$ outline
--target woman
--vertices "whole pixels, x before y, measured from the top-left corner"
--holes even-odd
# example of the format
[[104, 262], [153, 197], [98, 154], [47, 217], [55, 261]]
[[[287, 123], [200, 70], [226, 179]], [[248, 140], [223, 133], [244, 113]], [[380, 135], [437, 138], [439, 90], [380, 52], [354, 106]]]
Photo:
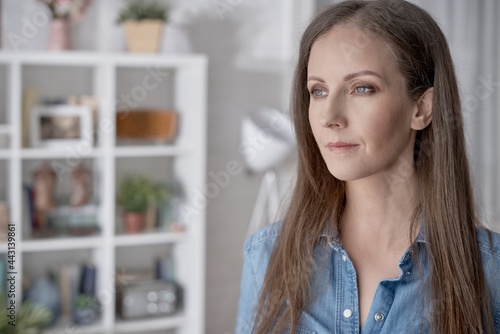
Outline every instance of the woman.
[[376, 1], [348, 1], [329, 7], [314, 19], [302, 37], [293, 90], [292, 110], [298, 143], [299, 161], [297, 180], [288, 210], [282, 223], [272, 225], [256, 233], [245, 242], [245, 256], [237, 328], [238, 333], [448, 333], [500, 333], [500, 236], [482, 228], [476, 214], [466, 152], [458, 89], [452, 61], [445, 37], [435, 21], [419, 7], [403, 1], [380, 0]]

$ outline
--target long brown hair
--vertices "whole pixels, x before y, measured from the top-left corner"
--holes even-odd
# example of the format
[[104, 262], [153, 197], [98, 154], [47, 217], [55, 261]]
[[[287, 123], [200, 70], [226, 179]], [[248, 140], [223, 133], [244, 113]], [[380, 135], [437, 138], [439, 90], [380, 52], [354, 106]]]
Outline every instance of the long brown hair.
[[432, 307], [432, 332], [442, 334], [471, 333], [494, 333], [492, 312], [479, 249], [476, 240], [476, 226], [480, 224], [475, 210], [471, 180], [467, 157], [459, 95], [452, 59], [444, 34], [429, 14], [417, 6], [404, 1], [379, 0], [375, 1], [346, 1], [327, 8], [311, 22], [301, 38], [298, 62], [295, 72], [291, 105], [298, 145], [299, 158], [297, 180], [284, 221], [268, 266], [258, 305], [254, 329], [256, 334], [280, 333], [289, 325], [291, 334], [296, 332], [301, 313], [310, 305], [313, 288], [311, 284], [314, 266], [313, 253], [321, 234], [328, 230], [337, 229], [345, 203], [344, 183], [330, 174], [314, 139], [308, 118], [309, 94], [306, 84], [309, 58], [312, 45], [320, 37], [338, 25], [354, 26], [385, 41], [389, 46], [400, 71], [405, 79], [409, 96], [416, 101], [429, 87], [434, 87], [432, 124], [417, 133], [414, 165], [419, 187], [419, 199], [413, 213], [413, 232], [417, 226], [419, 216], [423, 218], [426, 240], [425, 244], [429, 271], [430, 301], [440, 301]]

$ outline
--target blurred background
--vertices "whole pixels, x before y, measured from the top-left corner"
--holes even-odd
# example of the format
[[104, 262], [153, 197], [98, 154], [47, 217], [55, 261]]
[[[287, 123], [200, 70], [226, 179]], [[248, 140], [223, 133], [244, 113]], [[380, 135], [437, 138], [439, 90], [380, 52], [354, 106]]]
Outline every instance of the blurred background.
[[[300, 35], [312, 15], [335, 1], [329, 0], [160, 0], [156, 1], [104, 0], [2, 0], [1, 5], [0, 100], [0, 272], [8, 278], [0, 288], [3, 303], [14, 299], [16, 311], [7, 310], [4, 320], [15, 312], [18, 323], [52, 333], [234, 333], [242, 262], [242, 246], [247, 235], [278, 215], [292, 187], [295, 168], [294, 141], [287, 115], [292, 74]], [[500, 178], [496, 175], [499, 167], [500, 53], [500, 2], [493, 0], [411, 0], [433, 14], [448, 38], [459, 79], [476, 197], [482, 220], [493, 229], [500, 232]], [[21, 317], [21, 310], [42, 320], [33, 325]], [[12, 330], [7, 323], [0, 323], [0, 332]], [[29, 305], [44, 305], [43, 310]]]

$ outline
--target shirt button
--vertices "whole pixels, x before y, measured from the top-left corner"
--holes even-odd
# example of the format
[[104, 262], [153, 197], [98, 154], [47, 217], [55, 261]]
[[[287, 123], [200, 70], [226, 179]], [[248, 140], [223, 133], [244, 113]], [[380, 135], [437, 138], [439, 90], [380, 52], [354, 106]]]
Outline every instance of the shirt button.
[[347, 257], [344, 253], [342, 256], [343, 261], [346, 262], [347, 261]]
[[383, 313], [378, 312], [378, 313], [375, 314], [375, 320], [378, 322], [382, 322], [384, 319], [385, 318]]
[[343, 316], [346, 318], [350, 318], [352, 315], [352, 310], [350, 309], [345, 309], [343, 312]]

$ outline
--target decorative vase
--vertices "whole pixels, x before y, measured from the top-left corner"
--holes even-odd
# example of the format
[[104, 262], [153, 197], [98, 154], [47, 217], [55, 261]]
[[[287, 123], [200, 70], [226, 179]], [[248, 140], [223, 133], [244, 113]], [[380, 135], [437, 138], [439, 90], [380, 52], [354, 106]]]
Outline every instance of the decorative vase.
[[57, 51], [69, 49], [69, 24], [67, 20], [56, 19], [51, 22], [50, 31], [49, 45], [49, 49]]
[[160, 42], [164, 24], [163, 20], [157, 20], [145, 19], [147, 20], [135, 21], [125, 21], [123, 24], [126, 35], [127, 43], [127, 48], [129, 52], [138, 53], [157, 53], [160, 48]]
[[145, 217], [146, 217], [145, 213], [126, 212], [124, 216], [125, 226], [125, 228], [127, 233], [137, 233], [141, 232], [144, 228], [145, 222]]
[[25, 300], [41, 306], [45, 307], [50, 311], [52, 316], [51, 318], [50, 325], [53, 325], [56, 321], [60, 314], [61, 305], [60, 302], [60, 294], [58, 286], [54, 280], [48, 275], [42, 275], [33, 280], [26, 294]]
[[136, 109], [116, 113], [116, 138], [123, 139], [150, 140], [172, 142], [177, 133], [178, 121], [178, 114], [174, 111], [166, 109], [148, 109], [142, 110]]

